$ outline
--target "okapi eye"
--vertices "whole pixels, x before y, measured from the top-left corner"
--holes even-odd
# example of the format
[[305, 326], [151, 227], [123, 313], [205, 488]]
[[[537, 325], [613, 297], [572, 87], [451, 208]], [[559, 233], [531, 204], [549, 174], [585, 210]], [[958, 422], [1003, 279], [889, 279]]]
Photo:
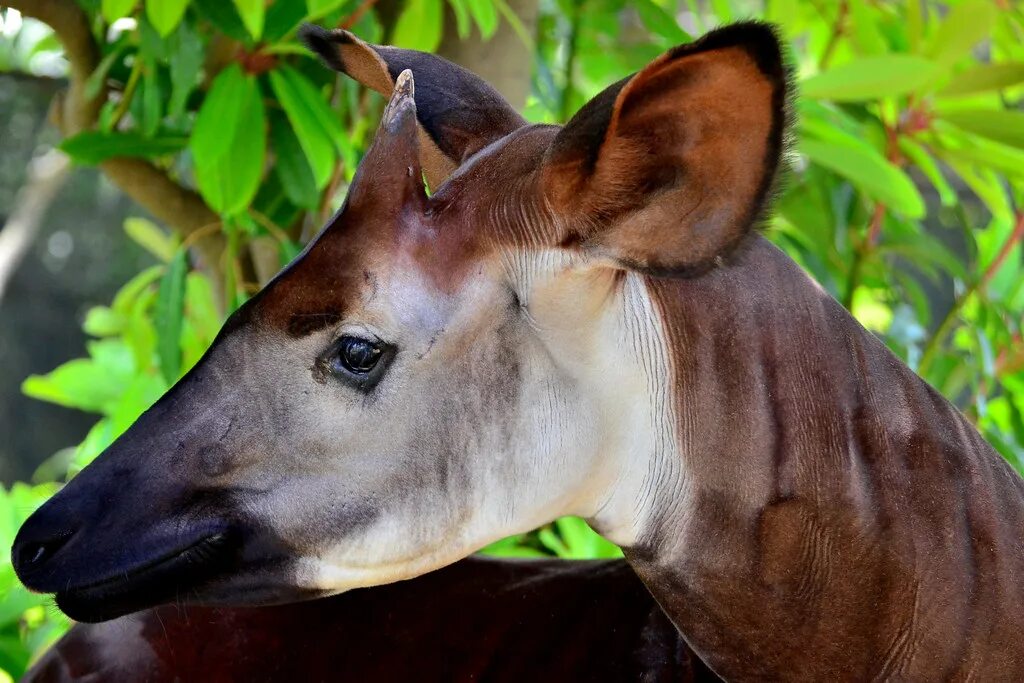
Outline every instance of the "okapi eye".
[[315, 368], [316, 376], [322, 382], [329, 375], [362, 392], [368, 392], [380, 382], [396, 354], [395, 347], [372, 337], [368, 338], [345, 335], [337, 339], [318, 357]]
[[367, 340], [353, 337], [342, 337], [339, 341], [336, 361], [345, 370], [356, 375], [367, 375], [375, 368], [383, 353], [382, 349], [376, 344]]

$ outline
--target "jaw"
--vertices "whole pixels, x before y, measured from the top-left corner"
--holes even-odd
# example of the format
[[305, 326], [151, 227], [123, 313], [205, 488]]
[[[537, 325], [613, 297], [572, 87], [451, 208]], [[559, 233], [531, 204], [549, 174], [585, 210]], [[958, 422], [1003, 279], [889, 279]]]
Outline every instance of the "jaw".
[[183, 603], [224, 604], [233, 606], [272, 604], [318, 597], [320, 593], [299, 589], [295, 585], [292, 561], [276, 543], [253, 537], [237, 527], [219, 526], [195, 535], [190, 541], [156, 552], [153, 556], [132, 562], [117, 570], [76, 585], [72, 584], [55, 592], [55, 603], [65, 614], [76, 621], [91, 623], [109, 620], [144, 609], [171, 602]]

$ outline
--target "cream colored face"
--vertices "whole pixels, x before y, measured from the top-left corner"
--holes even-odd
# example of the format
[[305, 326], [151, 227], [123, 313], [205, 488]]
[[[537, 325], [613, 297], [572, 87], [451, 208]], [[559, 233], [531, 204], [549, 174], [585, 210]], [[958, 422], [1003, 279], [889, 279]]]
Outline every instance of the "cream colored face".
[[[525, 272], [510, 272], [499, 258], [484, 264], [454, 292], [440, 293], [418, 269], [401, 258], [370, 272], [365, 288], [336, 323], [297, 338], [262, 325], [258, 309], [216, 352], [240, 358], [233, 396], [260, 396], [273, 386], [279, 398], [269, 404], [243, 403], [238, 447], [227, 443], [227, 452], [257, 451], [241, 446], [247, 432], [258, 436], [264, 452], [227, 470], [215, 484], [263, 492], [248, 499], [247, 508], [290, 548], [287, 582], [304, 591], [331, 592], [407, 578], [446, 565], [501, 537], [531, 529], [566, 513], [591, 517], [619, 542], [629, 543], [645, 515], [641, 503], [611, 493], [640, 488], [644, 474], [623, 464], [639, 450], [648, 452], [672, 441], [671, 435], [649, 431], [665, 408], [642, 400], [653, 382], [666, 381], [668, 368], [637, 366], [636, 343], [657, 349], [655, 319], [640, 276], [622, 279], [606, 268], [586, 266], [559, 252], [538, 253]], [[386, 350], [372, 387], [355, 387], [343, 371], [323, 372], [321, 360], [345, 338], [370, 340]]]

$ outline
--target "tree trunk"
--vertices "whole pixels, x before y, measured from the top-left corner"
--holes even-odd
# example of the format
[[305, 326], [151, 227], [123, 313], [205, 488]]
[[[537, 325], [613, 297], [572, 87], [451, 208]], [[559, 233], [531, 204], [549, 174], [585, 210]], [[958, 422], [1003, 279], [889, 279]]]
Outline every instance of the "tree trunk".
[[[533, 56], [532, 46], [526, 45], [509, 23], [503, 17], [494, 35], [488, 41], [482, 38], [477, 27], [473, 23], [470, 35], [465, 39], [460, 39], [456, 31], [456, 24], [450, 7], [446, 5], [445, 30], [438, 54], [476, 73], [493, 86], [518, 110], [523, 110], [530, 88]], [[508, 5], [520, 20], [530, 36], [535, 35], [538, 12], [538, 0], [509, 0]]]

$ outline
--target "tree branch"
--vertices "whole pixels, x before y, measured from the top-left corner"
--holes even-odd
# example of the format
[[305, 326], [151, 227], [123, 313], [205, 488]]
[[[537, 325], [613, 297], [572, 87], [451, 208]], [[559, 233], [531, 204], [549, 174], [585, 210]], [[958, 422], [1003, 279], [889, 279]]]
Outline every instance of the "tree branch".
[[20, 189], [7, 221], [0, 233], [0, 301], [2, 301], [7, 285], [37, 235], [47, 211], [67, 178], [70, 165], [66, 156], [58, 151], [51, 151], [29, 162], [28, 180]]
[[[68, 136], [93, 128], [108, 94], [105, 87], [91, 99], [86, 96], [85, 83], [100, 61], [100, 51], [92, 34], [87, 15], [74, 0], [5, 0], [5, 5], [50, 26], [63, 46], [70, 68], [69, 88], [55, 109], [58, 127], [63, 135]], [[197, 193], [181, 186], [163, 171], [143, 160], [116, 156], [100, 164], [100, 169], [113, 183], [149, 212], [185, 237], [220, 218], [211, 210]], [[215, 272], [220, 271], [225, 239], [218, 232], [197, 241], [196, 248], [206, 267]]]

